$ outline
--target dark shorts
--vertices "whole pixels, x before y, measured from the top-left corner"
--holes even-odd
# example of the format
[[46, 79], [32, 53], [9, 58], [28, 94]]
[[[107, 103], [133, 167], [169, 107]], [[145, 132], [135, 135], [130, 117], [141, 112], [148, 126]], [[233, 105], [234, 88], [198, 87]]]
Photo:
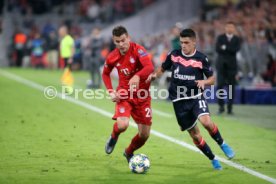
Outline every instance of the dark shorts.
[[191, 99], [179, 100], [180, 101], [173, 102], [174, 109], [178, 123], [182, 131], [188, 130], [194, 127], [196, 124], [197, 119], [201, 116], [209, 113], [208, 105], [204, 97], [202, 96], [195, 99]]

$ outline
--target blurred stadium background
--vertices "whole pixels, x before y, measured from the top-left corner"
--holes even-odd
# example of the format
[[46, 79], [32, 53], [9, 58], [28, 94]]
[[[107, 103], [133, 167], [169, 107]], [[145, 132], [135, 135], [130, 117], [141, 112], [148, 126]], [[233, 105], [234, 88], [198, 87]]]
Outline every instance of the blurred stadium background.
[[[160, 65], [169, 51], [177, 47], [178, 42], [177, 35], [182, 28], [191, 27], [196, 30], [199, 38], [198, 49], [204, 52], [209, 58], [214, 68], [217, 55], [215, 51], [215, 42], [218, 35], [224, 32], [224, 25], [226, 21], [234, 21], [237, 25], [237, 33], [242, 39], [242, 47], [237, 56], [239, 68], [239, 85], [237, 89], [236, 103], [247, 104], [276, 104], [274, 87], [276, 83], [275, 70], [276, 47], [275, 43], [276, 35], [276, 9], [275, 1], [271, 0], [260, 1], [256, 0], [235, 0], [231, 1], [221, 0], [202, 0], [186, 1], [176, 0], [172, 3], [168, 1], [156, 0], [83, 0], [78, 1], [70, 0], [51, 0], [47, 1], [17, 0], [1, 1], [1, 15], [0, 24], [1, 28], [0, 59], [0, 66], [11, 66], [53, 69], [62, 67], [62, 61], [58, 58], [58, 37], [57, 30], [62, 25], [67, 25], [75, 40], [76, 50], [74, 66], [74, 70], [88, 70], [91, 56], [91, 47], [94, 28], [100, 28], [104, 43], [101, 47], [101, 57], [104, 59], [110, 50], [114, 48], [111, 39], [111, 31], [114, 26], [120, 24], [127, 27], [133, 40], [145, 46], [148, 50], [156, 67]], [[166, 80], [162, 80], [159, 84], [164, 84]]]
[[[1, 108], [0, 119], [0, 183], [143, 183], [193, 183], [275, 183], [276, 172], [276, 114], [276, 0], [175, 0], [171, 1], [163, 0], [1, 0], [0, 5], [0, 101]], [[78, 99], [83, 103], [89, 104], [81, 107], [59, 99], [51, 101], [46, 99], [41, 92], [33, 89], [48, 86], [54, 86], [61, 92], [60, 77], [62, 73], [63, 63], [59, 55], [59, 43], [58, 30], [60, 26], [66, 25], [75, 40], [76, 53], [74, 57], [73, 70], [76, 88], [86, 89], [91, 83], [88, 70], [91, 57], [92, 40], [95, 29], [100, 29], [100, 36], [104, 42], [101, 48], [101, 63], [114, 46], [111, 41], [111, 30], [116, 25], [123, 25], [129, 30], [132, 40], [142, 44], [149, 52], [156, 68], [160, 65], [169, 51], [179, 46], [177, 37], [181, 29], [191, 27], [198, 33], [198, 49], [207, 55], [214, 69], [216, 60], [215, 44], [217, 36], [224, 32], [224, 24], [230, 20], [237, 24], [237, 33], [242, 39], [242, 47], [237, 56], [239, 69], [234, 112], [235, 116], [214, 116], [226, 137], [237, 152], [237, 158], [233, 161], [266, 175], [271, 179], [263, 180], [225, 165], [225, 170], [218, 174], [210, 171], [209, 163], [201, 156], [157, 137], [152, 137], [147, 146], [141, 150], [150, 156], [152, 167], [149, 174], [145, 176], [135, 176], [128, 172], [120, 151], [115, 152], [111, 159], [105, 156], [103, 150], [106, 138], [111, 129], [111, 122], [109, 118], [90, 107], [86, 109], [89, 105], [113, 113], [113, 104], [107, 100], [98, 100]], [[183, 140], [192, 144], [188, 136], [179, 132], [170, 102], [153, 100], [154, 129], [178, 140]], [[131, 129], [116, 149], [122, 150], [136, 130]], [[161, 88], [167, 88], [168, 75], [153, 84]], [[210, 105], [211, 112], [215, 114], [218, 105]], [[210, 143], [215, 152], [222, 156], [215, 144]], [[209, 103], [215, 103], [214, 99]]]

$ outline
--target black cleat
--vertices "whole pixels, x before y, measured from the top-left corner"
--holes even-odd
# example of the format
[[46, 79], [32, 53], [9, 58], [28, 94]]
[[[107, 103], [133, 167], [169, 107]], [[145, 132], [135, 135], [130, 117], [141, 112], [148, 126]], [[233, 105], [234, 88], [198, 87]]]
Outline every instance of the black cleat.
[[234, 116], [234, 113], [232, 111], [228, 111], [227, 114], [231, 116]]
[[222, 115], [224, 112], [225, 111], [220, 109], [217, 113], [217, 115]]
[[111, 154], [114, 149], [117, 142], [117, 140], [113, 139], [112, 136], [110, 136], [105, 146], [105, 151], [107, 154]]
[[128, 164], [130, 160], [133, 156], [133, 154], [129, 155], [125, 152], [124, 151], [123, 155], [127, 160]]

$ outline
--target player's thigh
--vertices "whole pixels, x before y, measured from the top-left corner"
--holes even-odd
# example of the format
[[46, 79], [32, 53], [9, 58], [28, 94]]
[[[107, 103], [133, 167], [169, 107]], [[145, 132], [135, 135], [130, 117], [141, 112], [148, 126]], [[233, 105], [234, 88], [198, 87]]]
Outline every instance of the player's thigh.
[[192, 110], [193, 103], [192, 105], [192, 100], [180, 100], [182, 101], [173, 102], [173, 105], [174, 109], [178, 124], [179, 124], [181, 131], [183, 131], [188, 130], [192, 128], [196, 125], [196, 121], [197, 117], [194, 116]]
[[213, 123], [209, 114], [203, 114], [205, 115], [201, 115], [198, 119], [201, 123], [209, 132], [213, 130], [214, 128], [214, 123]]
[[141, 124], [151, 126], [152, 122], [152, 114], [151, 103], [151, 99], [149, 98], [145, 99], [134, 99], [132, 104], [132, 108], [131, 115], [134, 120], [137, 124]]
[[193, 114], [197, 119], [204, 115], [209, 115], [209, 109], [208, 104], [203, 95], [202, 96], [196, 99], [193, 99], [194, 102], [193, 107]]

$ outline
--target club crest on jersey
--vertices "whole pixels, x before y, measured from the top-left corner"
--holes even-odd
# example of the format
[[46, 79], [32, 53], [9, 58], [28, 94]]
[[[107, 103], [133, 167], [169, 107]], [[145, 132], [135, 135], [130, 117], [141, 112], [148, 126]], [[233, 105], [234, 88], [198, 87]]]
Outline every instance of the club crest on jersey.
[[133, 63], [131, 64], [135, 63], [135, 59], [132, 57], [130, 57], [130, 63]]
[[124, 107], [120, 107], [119, 110], [120, 113], [124, 113], [125, 112], [125, 108]]
[[138, 52], [141, 57], [147, 56], [148, 55], [147, 52], [143, 51], [145, 50], [139, 49], [138, 48]]

